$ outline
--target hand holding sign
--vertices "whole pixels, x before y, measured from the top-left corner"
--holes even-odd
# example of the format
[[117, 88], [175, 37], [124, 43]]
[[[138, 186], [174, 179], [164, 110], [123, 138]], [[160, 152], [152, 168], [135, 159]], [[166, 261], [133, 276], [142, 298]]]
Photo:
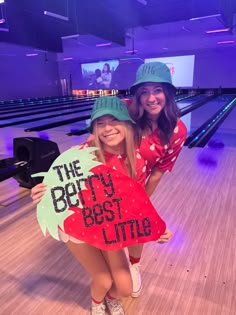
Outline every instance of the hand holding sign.
[[58, 239], [58, 227], [62, 229], [65, 233], [77, 239], [104, 250], [115, 250], [139, 243], [158, 240], [165, 230], [165, 224], [155, 210], [142, 186], [130, 178], [98, 162], [93, 160], [94, 156], [90, 153], [96, 148], [87, 148], [80, 150], [73, 148], [62, 154], [53, 164], [48, 173], [45, 177], [44, 181], [49, 189], [38, 206], [38, 220], [42, 230], [45, 234], [46, 228], [54, 238]]
[[[66, 151], [55, 160], [47, 173], [39, 173], [32, 175], [32, 177], [43, 176], [44, 180], [43, 182], [47, 185], [47, 189], [41, 201], [37, 207], [37, 219], [42, 231], [45, 235], [47, 230], [53, 238], [59, 240], [58, 227], [60, 227], [64, 232], [64, 220], [74, 212], [67, 209], [75, 204], [73, 199], [77, 199], [77, 185], [80, 178], [85, 178], [92, 174], [89, 170], [93, 167], [102, 163], [94, 160], [95, 156], [89, 153], [92, 152], [97, 148], [85, 148], [80, 150], [81, 146], [76, 146]], [[81, 183], [81, 188], [85, 187], [83, 181]]]

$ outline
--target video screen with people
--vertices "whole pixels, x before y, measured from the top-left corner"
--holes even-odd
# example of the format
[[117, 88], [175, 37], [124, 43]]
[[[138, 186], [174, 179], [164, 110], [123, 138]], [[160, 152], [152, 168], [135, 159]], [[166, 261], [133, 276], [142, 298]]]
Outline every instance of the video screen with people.
[[177, 87], [193, 87], [194, 67], [195, 55], [186, 55], [184, 56], [173, 56], [167, 57], [149, 58], [145, 59], [145, 63], [157, 61], [165, 63], [169, 68], [171, 73], [172, 77], [173, 84]]
[[83, 64], [81, 65], [83, 81], [83, 86], [87, 89], [109, 89], [111, 88], [112, 78], [115, 71], [119, 64], [119, 60], [109, 60], [107, 61], [101, 61], [94, 63], [89, 63]]

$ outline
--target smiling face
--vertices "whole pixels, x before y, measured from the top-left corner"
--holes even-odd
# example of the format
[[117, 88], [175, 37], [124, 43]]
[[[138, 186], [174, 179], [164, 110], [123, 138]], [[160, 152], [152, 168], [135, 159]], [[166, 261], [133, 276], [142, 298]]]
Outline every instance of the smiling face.
[[152, 120], [156, 120], [158, 117], [162, 109], [165, 107], [166, 103], [166, 98], [161, 83], [144, 83], [138, 88], [137, 93], [139, 100], [140, 104], [147, 113], [148, 117]]
[[95, 123], [96, 127], [97, 135], [99, 139], [102, 143], [103, 145], [103, 149], [108, 152], [116, 154], [123, 154], [125, 150], [125, 146], [126, 130], [125, 123], [126, 122], [117, 120], [114, 116], [109, 115], [105, 115], [95, 120]]

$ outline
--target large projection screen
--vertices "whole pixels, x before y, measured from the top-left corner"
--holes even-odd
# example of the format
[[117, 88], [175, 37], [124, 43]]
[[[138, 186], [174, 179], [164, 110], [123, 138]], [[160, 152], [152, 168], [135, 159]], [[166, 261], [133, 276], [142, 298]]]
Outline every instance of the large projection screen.
[[191, 87], [193, 86], [194, 64], [195, 59], [195, 55], [187, 55], [185, 56], [161, 57], [159, 58], [149, 58], [145, 59], [144, 63], [157, 61], [165, 63], [169, 68], [171, 72], [173, 83], [177, 88], [182, 87], [180, 88]]
[[[86, 89], [108, 89], [112, 88], [112, 79], [115, 71], [119, 64], [119, 60], [109, 60], [105, 61], [97, 61], [99, 62], [81, 64], [83, 83]], [[104, 72], [104, 69], [106, 69], [106, 72]]]

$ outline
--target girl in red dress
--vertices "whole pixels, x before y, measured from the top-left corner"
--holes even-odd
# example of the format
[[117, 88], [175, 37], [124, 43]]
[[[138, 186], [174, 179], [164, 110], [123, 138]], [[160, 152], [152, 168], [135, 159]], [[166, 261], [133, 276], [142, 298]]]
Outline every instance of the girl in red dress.
[[[86, 143], [84, 146], [89, 145], [101, 148], [96, 153], [98, 160], [124, 174], [129, 176], [137, 181], [144, 186], [146, 175], [146, 168], [143, 160], [135, 148], [133, 126], [135, 123], [130, 116], [127, 109], [126, 104], [116, 97], [106, 96], [96, 100], [92, 113], [90, 125], [93, 136], [93, 144]], [[86, 243], [81, 242], [60, 231], [60, 239], [65, 242], [68, 248], [88, 273], [91, 277], [91, 294], [92, 300], [91, 315], [105, 315], [105, 308], [108, 308], [111, 315], [123, 315], [124, 311], [119, 301], [119, 297], [129, 296], [132, 291], [132, 281], [130, 273], [129, 266], [124, 250], [110, 251], [104, 251], [94, 247]], [[36, 185], [30, 193], [35, 205], [41, 200], [46, 188], [44, 183]]]
[[[173, 84], [170, 71], [166, 64], [159, 62], [149, 62], [141, 65], [138, 69], [136, 75], [136, 80], [130, 90], [134, 97], [133, 102], [128, 105], [130, 113], [133, 118], [136, 122], [139, 147], [139, 153], [144, 158], [147, 169], [147, 180], [144, 188], [150, 197], [152, 195], [164, 173], [171, 171], [184, 144], [187, 135], [187, 131], [185, 126], [178, 116], [178, 109], [175, 100], [175, 88]], [[140, 261], [143, 245], [136, 245], [129, 248], [133, 286], [132, 296], [137, 298], [140, 294], [142, 289], [140, 272], [139, 273]], [[167, 243], [172, 237], [172, 233], [168, 228], [159, 240], [159, 243]]]

